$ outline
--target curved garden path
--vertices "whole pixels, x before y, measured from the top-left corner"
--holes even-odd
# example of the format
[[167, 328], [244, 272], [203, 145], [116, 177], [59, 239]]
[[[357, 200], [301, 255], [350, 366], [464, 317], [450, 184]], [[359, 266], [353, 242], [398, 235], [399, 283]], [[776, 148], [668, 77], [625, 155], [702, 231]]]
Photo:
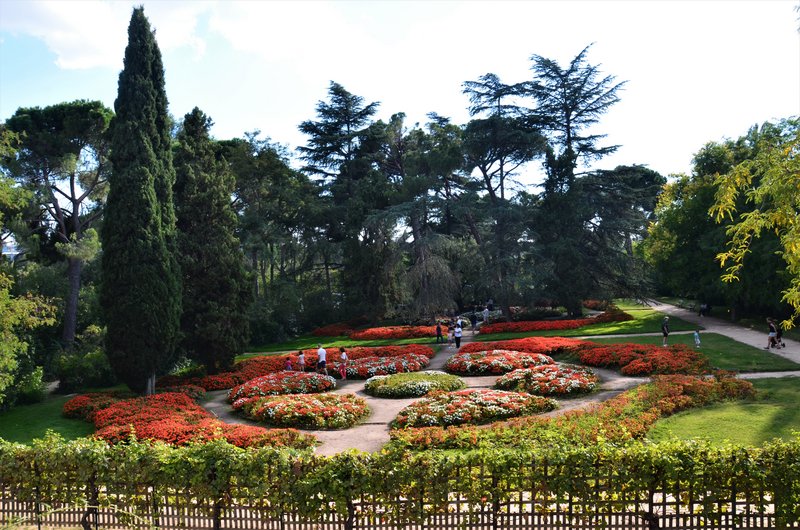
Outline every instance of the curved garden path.
[[[330, 455], [352, 449], [368, 452], [376, 452], [389, 441], [389, 424], [402, 408], [420, 398], [398, 399], [383, 399], [370, 396], [364, 393], [364, 380], [337, 381], [337, 393], [354, 393], [368, 400], [372, 413], [364, 422], [350, 429], [325, 431], [306, 431], [317, 437], [321, 443], [316, 450], [317, 454]], [[700, 317], [694, 312], [671, 305], [655, 303], [652, 307], [659, 311], [702, 326], [702, 333], [717, 333], [754, 347], [763, 347], [766, 342], [766, 331], [743, 328], [714, 317]], [[589, 395], [567, 399], [559, 399], [559, 408], [543, 415], [550, 416], [587, 407], [615, 396], [625, 390], [646, 382], [648, 378], [623, 376], [612, 370], [592, 368], [601, 380], [599, 390]], [[203, 405], [225, 422], [258, 425], [234, 414], [226, 400], [228, 391], [209, 392], [211, 400]], [[786, 348], [770, 351], [800, 364], [800, 342], [785, 339]], [[442, 370], [447, 359], [456, 352], [456, 347], [445, 345], [431, 360], [428, 370]], [[468, 388], [491, 388], [498, 376], [464, 377]], [[750, 379], [771, 377], [800, 376], [800, 371], [790, 372], [765, 372], [743, 374], [739, 377]], [[463, 338], [462, 343], [472, 342], [473, 337], [468, 331]], [[594, 337], [586, 336], [577, 338], [589, 339]]]

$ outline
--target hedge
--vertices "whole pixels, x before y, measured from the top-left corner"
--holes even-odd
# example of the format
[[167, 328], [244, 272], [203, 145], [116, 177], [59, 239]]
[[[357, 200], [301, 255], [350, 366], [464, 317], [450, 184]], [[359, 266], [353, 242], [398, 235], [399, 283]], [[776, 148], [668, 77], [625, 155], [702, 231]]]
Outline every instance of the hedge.
[[[761, 448], [717, 447], [701, 442], [630, 443], [621, 446], [605, 443], [589, 446], [557, 446], [523, 450], [392, 452], [370, 454], [351, 451], [327, 458], [310, 452], [271, 448], [241, 449], [220, 440], [180, 447], [134, 441], [113, 446], [99, 440], [85, 439], [67, 442], [54, 434], [29, 446], [0, 441], [0, 488], [16, 500], [55, 504], [93, 505], [106, 512], [111, 506], [126, 513], [122, 520], [136, 515], [149, 522], [158, 517], [161, 528], [169, 527], [163, 503], [203, 512], [217, 528], [233, 506], [251, 506], [261, 518], [316, 521], [336, 519], [346, 528], [369, 527], [368, 521], [418, 522], [438, 516], [454, 519], [488, 513], [497, 520], [512, 517], [515, 508], [529, 502], [533, 518], [569, 509], [569, 516], [597, 520], [621, 513], [652, 522], [681, 512], [681, 517], [703, 526], [728, 525], [733, 518], [766, 517], [779, 529], [800, 523], [800, 440], [772, 442]], [[235, 527], [235, 519], [227, 519], [224, 526]], [[747, 512], [737, 513], [745, 499]]]

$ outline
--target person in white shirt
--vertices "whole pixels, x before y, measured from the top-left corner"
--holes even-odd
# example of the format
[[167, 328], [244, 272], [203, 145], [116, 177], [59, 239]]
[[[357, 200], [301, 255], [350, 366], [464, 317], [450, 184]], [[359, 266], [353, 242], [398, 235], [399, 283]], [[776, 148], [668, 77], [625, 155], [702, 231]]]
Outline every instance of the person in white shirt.
[[301, 349], [298, 353], [298, 371], [304, 372], [306, 366], [305, 361], [305, 357], [304, 353]]
[[318, 344], [318, 348], [317, 353], [318, 357], [317, 368], [317, 372], [323, 373], [328, 376], [326, 365], [327, 351], [323, 348], [321, 344]]
[[346, 380], [346, 372], [348, 357], [345, 348], [340, 348], [340, 357], [339, 372], [342, 380]]
[[482, 313], [483, 317], [483, 322], [486, 323], [488, 322], [489, 316], [489, 311], [488, 307], [485, 307]]
[[460, 346], [462, 335], [462, 326], [460, 325], [460, 321], [459, 321], [455, 328], [454, 335], [455, 345], [457, 349], [461, 347]]

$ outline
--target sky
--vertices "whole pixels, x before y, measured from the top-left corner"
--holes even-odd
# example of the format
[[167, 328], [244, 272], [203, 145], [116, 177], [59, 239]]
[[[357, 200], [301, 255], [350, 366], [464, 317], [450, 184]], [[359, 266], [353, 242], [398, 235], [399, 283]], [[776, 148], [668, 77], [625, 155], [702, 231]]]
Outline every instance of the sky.
[[9, 118], [19, 107], [44, 106], [77, 99], [99, 100], [113, 109], [132, 7], [143, 4], [162, 52], [171, 114], [180, 119], [196, 105], [214, 120], [213, 137], [226, 140], [256, 130], [292, 151], [307, 142], [297, 125], [316, 118], [316, 103], [325, 100], [331, 80], [368, 102], [381, 102], [376, 118], [387, 120], [395, 113], [405, 112], [407, 126], [424, 125], [430, 111], [449, 118], [461, 125], [470, 120], [461, 84], [491, 72], [509, 84], [531, 79], [531, 55], [554, 59], [564, 66], [589, 44], [588, 62], [625, 84], [620, 100], [590, 132], [607, 135], [604, 145], [620, 145], [617, 152], [593, 164], [597, 170], [624, 164], [643, 164], [665, 175], [691, 172], [692, 156], [708, 142], [739, 138], [754, 124], [800, 115], [800, 1], [796, 0], [456, 1], [389, 0], [331, 1], [179, 1], [159, 0], [69, 1], [0, 0], [0, 121]]

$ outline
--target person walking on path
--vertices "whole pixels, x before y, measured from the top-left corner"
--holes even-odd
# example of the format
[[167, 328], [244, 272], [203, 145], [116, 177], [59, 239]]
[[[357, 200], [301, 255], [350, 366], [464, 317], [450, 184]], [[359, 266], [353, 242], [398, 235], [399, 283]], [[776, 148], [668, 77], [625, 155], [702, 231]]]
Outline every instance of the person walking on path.
[[474, 335], [476, 330], [477, 324], [477, 315], [475, 311], [473, 310], [470, 314], [469, 320], [470, 320], [472, 334]]
[[306, 365], [305, 362], [305, 357], [304, 353], [301, 349], [299, 352], [298, 350], [298, 370], [304, 373]]
[[668, 336], [670, 331], [669, 328], [669, 316], [665, 316], [662, 322], [661, 326], [661, 330], [663, 338], [663, 346], [666, 347], [668, 346]]
[[460, 347], [461, 340], [462, 336], [462, 328], [459, 321], [455, 327], [454, 334], [455, 345], [458, 350]]
[[695, 330], [693, 334], [694, 341], [695, 345], [695, 348], [699, 349], [701, 346], [701, 340], [699, 332], [699, 330]]
[[455, 327], [452, 321], [448, 323], [448, 340], [447, 342], [448, 346], [452, 345], [454, 340], [454, 331]]
[[317, 366], [317, 373], [323, 373], [328, 376], [327, 366], [326, 368], [327, 351], [323, 348], [321, 344], [318, 344], [318, 348], [317, 353], [318, 357]]
[[441, 321], [437, 321], [436, 326], [436, 343], [445, 343], [444, 338], [442, 332], [442, 330]]
[[763, 349], [768, 349], [771, 347], [780, 348], [777, 338], [777, 327], [774, 320], [771, 318], [767, 318], [768, 330], [768, 345]]
[[347, 379], [346, 375], [348, 375], [346, 371], [348, 358], [345, 348], [340, 348], [339, 371], [342, 381]]

